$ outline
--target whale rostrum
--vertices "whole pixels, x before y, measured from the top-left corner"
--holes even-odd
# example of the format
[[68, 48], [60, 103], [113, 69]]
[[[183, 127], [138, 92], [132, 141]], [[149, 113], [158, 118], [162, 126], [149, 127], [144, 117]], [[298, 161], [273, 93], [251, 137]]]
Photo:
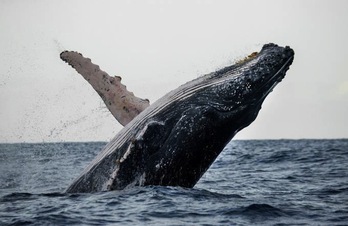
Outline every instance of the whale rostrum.
[[[134, 186], [141, 186], [152, 185], [193, 187], [236, 133], [247, 126], [255, 120], [265, 98], [284, 77], [294, 59], [294, 51], [289, 47], [283, 47], [273, 44], [265, 44], [259, 53], [255, 53], [235, 64], [193, 80], [170, 92], [149, 106], [149, 102], [135, 96], [126, 90], [117, 77], [111, 82], [112, 78], [102, 71], [79, 53], [66, 51], [61, 54], [61, 58], [75, 68], [93, 87], [103, 99], [111, 112], [124, 127], [102, 150], [66, 190], [68, 192], [92, 192], [123, 189]], [[124, 110], [124, 105], [134, 112], [128, 117]], [[122, 100], [122, 95], [127, 96], [126, 102]]]

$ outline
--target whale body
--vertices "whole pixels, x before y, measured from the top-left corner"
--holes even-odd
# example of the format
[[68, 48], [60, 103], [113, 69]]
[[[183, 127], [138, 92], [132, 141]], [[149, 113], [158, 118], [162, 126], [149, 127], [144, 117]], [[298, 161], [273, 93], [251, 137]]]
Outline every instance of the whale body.
[[255, 53], [242, 61], [212, 73], [202, 76], [179, 87], [144, 109], [136, 116], [111, 140], [73, 183], [67, 188], [66, 192], [92, 192], [112, 190], [119, 190], [134, 186], [141, 186], [152, 185], [193, 187], [236, 133], [249, 125], [255, 120], [265, 98], [284, 77], [286, 72], [293, 61], [294, 51], [289, 47], [281, 47], [274, 44], [265, 44], [259, 53]]

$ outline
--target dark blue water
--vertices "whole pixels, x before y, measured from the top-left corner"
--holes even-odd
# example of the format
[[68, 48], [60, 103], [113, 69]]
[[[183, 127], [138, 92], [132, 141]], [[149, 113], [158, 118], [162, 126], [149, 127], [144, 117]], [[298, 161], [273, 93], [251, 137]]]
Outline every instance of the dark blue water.
[[192, 190], [178, 187], [137, 187], [128, 190], [90, 194], [63, 194], [64, 190], [70, 183], [94, 157], [106, 143], [0, 144], [0, 225], [144, 225], [348, 225], [348, 140], [263, 140], [261, 141], [233, 141], [229, 144], [209, 170]]

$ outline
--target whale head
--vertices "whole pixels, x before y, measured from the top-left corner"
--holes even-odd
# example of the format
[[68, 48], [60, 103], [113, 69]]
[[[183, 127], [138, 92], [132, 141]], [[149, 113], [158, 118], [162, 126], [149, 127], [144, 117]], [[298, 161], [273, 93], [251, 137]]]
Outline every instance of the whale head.
[[[266, 96], [270, 93], [277, 84], [282, 81], [294, 58], [294, 51], [289, 47], [283, 47], [273, 44], [265, 44], [259, 53], [254, 52], [249, 56], [236, 64], [222, 69], [216, 72], [209, 74], [203, 84], [198, 84], [205, 87], [195, 93], [194, 101], [202, 106], [207, 105], [211, 107], [218, 114], [224, 115], [227, 121], [229, 119], [234, 120], [232, 124], [236, 133], [243, 128], [249, 125], [256, 117]], [[244, 120], [236, 120], [236, 117], [242, 117]], [[241, 123], [235, 123], [239, 121]]]
[[220, 88], [221, 92], [219, 92], [221, 99], [233, 100], [233, 102], [243, 102], [250, 103], [254, 101], [258, 102], [265, 98], [284, 77], [286, 72], [292, 63], [294, 56], [294, 51], [288, 46], [284, 48], [273, 44], [268, 44], [263, 46], [262, 50], [258, 53], [254, 53], [252, 54], [241, 62], [229, 67], [227, 67], [215, 73], [216, 75], [216, 79], [222, 81], [214, 88]]
[[156, 142], [161, 144], [158, 152], [149, 158], [145, 168], [145, 184], [178, 185], [192, 188], [236, 133], [247, 126], [255, 120], [265, 98], [284, 77], [294, 58], [294, 51], [289, 47], [280, 47], [274, 44], [266, 44], [259, 53], [255, 53], [241, 62], [196, 79], [180, 87], [165, 98], [158, 106], [154, 105], [146, 114], [159, 108], [161, 113], [156, 115], [155, 120], [162, 122], [166, 129], [159, 132], [160, 136], [165, 138]]

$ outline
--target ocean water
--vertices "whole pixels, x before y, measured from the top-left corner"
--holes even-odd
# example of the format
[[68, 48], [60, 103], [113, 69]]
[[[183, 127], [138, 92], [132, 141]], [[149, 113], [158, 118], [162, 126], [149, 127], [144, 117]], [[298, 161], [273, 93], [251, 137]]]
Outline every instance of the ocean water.
[[237, 140], [230, 143], [194, 188], [166, 187], [157, 186], [137, 187], [122, 191], [103, 192], [91, 194], [64, 194], [64, 190], [71, 182], [95, 156], [106, 143], [50, 143], [28, 144], [0, 144], [0, 225], [348, 225], [348, 140], [251, 140], [245, 141]]

